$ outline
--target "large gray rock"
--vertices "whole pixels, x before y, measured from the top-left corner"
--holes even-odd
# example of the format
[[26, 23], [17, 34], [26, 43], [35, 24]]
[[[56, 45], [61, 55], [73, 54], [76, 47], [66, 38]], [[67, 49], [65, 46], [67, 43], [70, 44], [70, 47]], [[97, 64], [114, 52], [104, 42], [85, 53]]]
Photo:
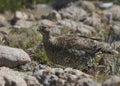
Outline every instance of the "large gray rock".
[[92, 2], [88, 1], [83, 1], [81, 4], [81, 5], [83, 9], [89, 11], [87, 12], [92, 13], [94, 10], [95, 12], [95, 6]]
[[75, 20], [83, 20], [88, 16], [86, 11], [83, 9], [74, 5], [71, 5], [71, 6], [64, 8], [59, 11], [60, 14], [61, 12], [61, 15], [67, 14], [68, 16], [66, 17], [68, 17]]
[[14, 17], [14, 18], [19, 19], [27, 20], [29, 18], [27, 14], [23, 12], [19, 11], [16, 11]]
[[33, 76], [29, 75], [25, 75], [27, 76], [24, 76], [24, 80], [26, 81], [27, 85], [28, 86], [43, 86], [41, 85], [40, 84], [37, 79]]
[[[20, 85], [24, 86], [27, 86], [26, 82], [20, 77], [13, 75], [6, 75], [8, 76], [3, 76], [6, 82], [5, 85], [10, 86], [22, 86]], [[4, 70], [4, 72], [5, 72], [5, 71]]]
[[25, 83], [24, 79], [19, 76], [18, 72], [16, 72], [10, 69], [5, 67], [1, 67], [0, 70], [0, 86], [27, 86], [26, 81]]
[[29, 56], [26, 52], [21, 49], [13, 48], [6, 46], [1, 46], [0, 44], [0, 66], [4, 66], [13, 68], [14, 67], [24, 64], [25, 64], [31, 61], [30, 57]]
[[28, 21], [21, 19], [23, 20], [18, 20], [13, 27], [17, 29], [26, 28], [27, 29], [32, 28], [35, 24], [36, 23], [32, 21]]
[[102, 83], [102, 86], [120, 86], [120, 77], [118, 76], [112, 76], [108, 79], [106, 80]]
[[112, 15], [113, 20], [120, 20], [120, 9], [119, 11], [120, 7], [120, 6], [115, 5], [114, 7], [113, 5], [113, 7], [109, 9], [104, 11], [105, 15], [107, 13], [111, 13]]
[[80, 22], [76, 22], [72, 20], [68, 19], [65, 19], [58, 22], [58, 24], [62, 26], [63, 26], [64, 29], [62, 30], [64, 31], [68, 30], [66, 31], [74, 33], [79, 33], [87, 36], [90, 35], [88, 36], [93, 35], [91, 34], [96, 32], [94, 28], [90, 26], [84, 24]]
[[37, 82], [39, 81], [33, 76], [32, 77], [32, 72], [21, 72], [15, 71], [6, 67], [1, 67], [0, 70], [0, 86], [43, 86], [43, 85], [39, 83], [41, 82]]
[[0, 86], [5, 86], [5, 81], [3, 77], [0, 77]]

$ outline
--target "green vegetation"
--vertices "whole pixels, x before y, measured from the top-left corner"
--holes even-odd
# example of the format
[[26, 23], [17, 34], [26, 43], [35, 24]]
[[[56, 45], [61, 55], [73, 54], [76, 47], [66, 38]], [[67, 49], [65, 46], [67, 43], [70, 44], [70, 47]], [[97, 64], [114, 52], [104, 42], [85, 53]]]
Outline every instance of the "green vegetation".
[[51, 3], [55, 1], [56, 0], [16, 0], [18, 1], [14, 0], [0, 0], [0, 11], [9, 10], [13, 11], [17, 10], [21, 10], [23, 8], [27, 7], [31, 7], [35, 4], [38, 3], [36, 4], [41, 3]]
[[21, 48], [25, 50], [32, 47], [40, 41], [42, 40], [41, 36], [36, 30], [32, 29], [23, 29], [15, 30], [17, 29], [12, 29], [9, 34], [9, 46]]
[[40, 63], [50, 65], [51, 63], [51, 62], [48, 58], [44, 49], [40, 49], [40, 50], [32, 55], [33, 59], [39, 62]]
[[[11, 29], [10, 33], [9, 34], [9, 44], [8, 42], [9, 46], [14, 47], [20, 48], [25, 50], [25, 51], [30, 48], [32, 48], [37, 45], [37, 44], [41, 42], [42, 38], [41, 34], [38, 32], [37, 32], [35, 28], [26, 29], [25, 28], [21, 29], [17, 30], [19, 29]], [[48, 58], [44, 49], [42, 47], [41, 49], [37, 49], [39, 50], [34, 52], [35, 53], [30, 53], [31, 58], [39, 62], [39, 63], [46, 64], [50, 64], [50, 60]]]

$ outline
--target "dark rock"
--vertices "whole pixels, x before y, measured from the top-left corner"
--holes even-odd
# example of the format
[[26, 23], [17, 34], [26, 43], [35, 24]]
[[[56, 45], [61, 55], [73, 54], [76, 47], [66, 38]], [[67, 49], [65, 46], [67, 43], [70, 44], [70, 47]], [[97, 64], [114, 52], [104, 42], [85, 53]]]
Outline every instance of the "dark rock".
[[67, 6], [70, 2], [76, 1], [78, 0], [58, 0], [53, 4], [53, 8], [57, 10], [61, 9], [62, 8]]

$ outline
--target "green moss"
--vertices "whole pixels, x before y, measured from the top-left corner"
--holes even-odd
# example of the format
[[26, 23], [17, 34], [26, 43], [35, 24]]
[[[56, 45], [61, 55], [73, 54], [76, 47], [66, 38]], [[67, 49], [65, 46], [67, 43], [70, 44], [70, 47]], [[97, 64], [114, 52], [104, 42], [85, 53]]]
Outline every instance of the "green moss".
[[46, 64], [50, 65], [51, 63], [51, 62], [47, 56], [45, 51], [46, 50], [42, 49], [41, 50], [32, 55], [33, 59], [37, 61], [42, 64]]

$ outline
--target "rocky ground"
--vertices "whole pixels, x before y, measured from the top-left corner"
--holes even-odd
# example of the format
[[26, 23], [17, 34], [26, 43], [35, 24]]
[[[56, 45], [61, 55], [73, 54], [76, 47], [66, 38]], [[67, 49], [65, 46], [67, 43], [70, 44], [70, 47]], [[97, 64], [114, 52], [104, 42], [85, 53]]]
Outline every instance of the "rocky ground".
[[[115, 49], [120, 53], [120, 6], [111, 2], [107, 3], [103, 2], [88, 1], [76, 0], [68, 0], [68, 2], [63, 0], [58, 0], [54, 5], [50, 5], [42, 4], [35, 5], [33, 9], [26, 9], [22, 11], [18, 11], [14, 12], [5, 11], [4, 13], [0, 13], [0, 86], [120, 86], [120, 62], [119, 55], [97, 55], [96, 57], [88, 67], [81, 67], [84, 69], [76, 69], [68, 67], [57, 66], [57, 67], [53, 64], [51, 65], [49, 60], [46, 55], [44, 49], [42, 42], [41, 43], [42, 38], [41, 34], [37, 30], [39, 25], [43, 25], [48, 26], [50, 30], [52, 35], [57, 37], [58, 36], [72, 34], [80, 34], [89, 37], [96, 38], [96, 40], [103, 41], [111, 45], [111, 47]], [[107, 80], [106, 77], [110, 77]], [[103, 82], [97, 82], [101, 80]]]

